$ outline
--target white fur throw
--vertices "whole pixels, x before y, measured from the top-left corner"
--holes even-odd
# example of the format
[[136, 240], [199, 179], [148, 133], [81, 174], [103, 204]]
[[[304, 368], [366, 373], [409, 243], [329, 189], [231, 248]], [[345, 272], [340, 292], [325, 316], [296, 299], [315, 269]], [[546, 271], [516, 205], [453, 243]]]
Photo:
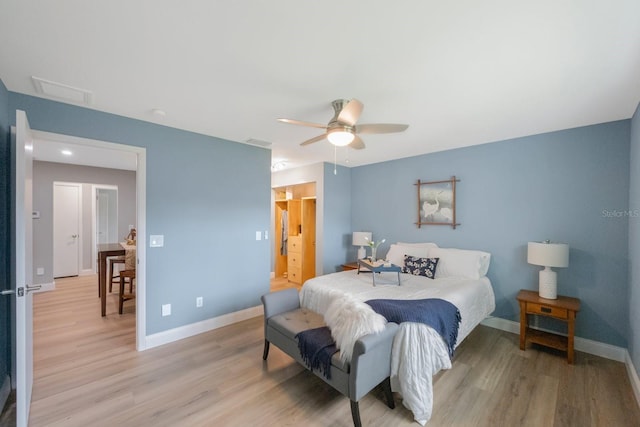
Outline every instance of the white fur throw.
[[368, 304], [359, 301], [350, 296], [346, 295], [344, 296], [336, 297], [329, 306], [324, 316], [325, 323], [329, 328], [338, 348], [341, 353], [341, 359], [346, 362], [351, 360], [354, 345], [357, 340], [362, 337], [369, 334], [382, 332], [385, 328], [387, 321], [383, 316], [375, 312]]

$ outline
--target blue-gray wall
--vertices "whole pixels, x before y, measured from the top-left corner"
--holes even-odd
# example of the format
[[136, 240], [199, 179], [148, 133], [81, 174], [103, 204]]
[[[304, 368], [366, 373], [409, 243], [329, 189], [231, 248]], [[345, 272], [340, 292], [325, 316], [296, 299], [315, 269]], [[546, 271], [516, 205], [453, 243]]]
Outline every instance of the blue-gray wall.
[[[16, 93], [9, 92], [9, 106], [11, 111], [18, 109], [25, 110], [32, 129], [144, 147], [147, 155], [146, 233], [165, 235], [164, 248], [147, 248], [147, 278], [146, 283], [147, 335], [259, 305], [259, 297], [269, 291], [269, 262], [270, 240], [255, 241], [255, 232], [268, 230], [270, 225], [270, 151], [259, 148], [83, 108]], [[172, 316], [161, 317], [161, 304], [172, 303]], [[204, 307], [196, 310], [195, 301], [198, 296], [204, 297]]]
[[348, 261], [346, 254], [351, 245], [351, 211], [352, 207], [351, 198], [351, 169], [343, 167], [336, 167], [336, 174], [334, 174], [334, 164], [324, 163], [323, 167], [324, 173], [324, 216], [323, 251], [323, 270], [325, 274], [334, 272], [341, 271], [341, 265]]
[[[10, 163], [9, 154], [10, 133], [9, 94], [2, 80], [0, 80], [0, 290], [11, 288], [9, 273], [9, 246], [10, 242], [9, 235], [9, 199], [10, 195], [9, 186]], [[10, 339], [11, 335], [10, 308], [11, 296], [0, 296], [0, 386], [5, 377], [10, 374]]]
[[640, 103], [631, 121], [630, 177], [629, 210], [629, 256], [630, 260], [629, 321], [629, 351], [636, 370], [640, 376]]
[[[582, 307], [577, 319], [576, 334], [582, 337], [627, 348], [628, 305], [628, 218], [614, 213], [627, 211], [629, 198], [629, 172], [630, 120], [625, 120], [459, 149], [360, 167], [352, 169], [352, 229], [372, 231], [376, 240], [386, 237], [387, 241], [434, 242], [441, 246], [484, 250], [493, 254], [489, 274], [496, 296], [495, 317], [518, 321], [518, 309], [515, 297], [520, 288], [537, 289], [539, 267], [526, 264], [527, 242], [547, 239], [568, 243], [570, 247], [570, 266], [558, 270], [558, 293], [581, 298]], [[460, 179], [457, 188], [457, 216], [461, 226], [455, 230], [445, 226], [424, 226], [419, 230], [414, 224], [417, 220], [417, 180], [428, 181], [447, 179], [453, 174]], [[388, 247], [386, 243], [379, 251], [383, 255]]]

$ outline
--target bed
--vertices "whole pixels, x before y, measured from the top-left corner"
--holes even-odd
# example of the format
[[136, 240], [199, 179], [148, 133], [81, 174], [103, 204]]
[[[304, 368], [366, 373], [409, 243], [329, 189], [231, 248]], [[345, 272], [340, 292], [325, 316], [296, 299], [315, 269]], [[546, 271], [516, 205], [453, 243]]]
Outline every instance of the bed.
[[[464, 251], [456, 249], [429, 248], [411, 249], [407, 246], [397, 249], [402, 252], [414, 252], [424, 256], [439, 257], [440, 274], [436, 274], [434, 279], [414, 274], [401, 273], [399, 286], [393, 272], [387, 278], [389, 285], [384, 285], [385, 272], [376, 279], [377, 286], [373, 286], [371, 274], [352, 270], [320, 276], [306, 281], [301, 290], [300, 297], [302, 306], [325, 315], [332, 302], [342, 298], [364, 301], [375, 299], [415, 299], [438, 298], [451, 302], [460, 310], [461, 319], [456, 346], [484, 319], [495, 310], [495, 297], [489, 280], [486, 276], [490, 254], [478, 251]], [[451, 368], [451, 362], [447, 346], [441, 336], [433, 329], [421, 323], [406, 322], [401, 324], [394, 339], [392, 354], [392, 389], [402, 395], [404, 405], [413, 412], [414, 419], [424, 426], [431, 416], [433, 399], [432, 376], [441, 370]], [[389, 255], [393, 256], [393, 244]]]

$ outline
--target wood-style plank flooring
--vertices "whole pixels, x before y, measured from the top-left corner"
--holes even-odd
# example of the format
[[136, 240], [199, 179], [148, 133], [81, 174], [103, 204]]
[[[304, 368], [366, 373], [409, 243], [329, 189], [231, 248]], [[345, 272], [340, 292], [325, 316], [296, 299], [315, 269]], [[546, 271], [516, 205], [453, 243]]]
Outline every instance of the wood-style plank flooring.
[[[100, 318], [95, 276], [56, 280], [56, 291], [34, 295], [34, 382], [30, 426], [343, 426], [352, 427], [349, 401], [273, 346], [268, 361], [262, 362], [263, 334], [262, 321], [259, 317], [143, 352], [135, 352], [134, 303], [128, 303], [125, 315], [117, 315], [115, 294], [109, 297], [107, 318]], [[530, 347], [525, 353], [518, 349], [518, 336], [479, 325], [458, 348], [452, 369], [437, 375], [434, 388], [434, 414], [427, 426], [640, 426], [640, 415], [623, 364], [578, 352], [575, 365], [568, 365], [563, 354]], [[363, 426], [418, 426], [396, 394], [396, 409], [391, 410], [385, 405], [382, 390], [376, 389], [360, 402]]]

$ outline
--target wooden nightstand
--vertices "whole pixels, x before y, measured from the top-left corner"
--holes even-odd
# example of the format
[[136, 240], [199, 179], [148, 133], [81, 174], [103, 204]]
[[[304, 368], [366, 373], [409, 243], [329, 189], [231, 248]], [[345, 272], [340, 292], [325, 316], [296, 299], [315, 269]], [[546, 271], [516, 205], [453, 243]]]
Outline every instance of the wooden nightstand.
[[[517, 296], [520, 307], [520, 349], [525, 350], [527, 342], [531, 342], [568, 352], [567, 353], [567, 360], [571, 365], [574, 361], [574, 344], [575, 322], [576, 314], [580, 309], [580, 300], [576, 298], [560, 296], [555, 300], [540, 298], [537, 291], [521, 290]], [[553, 318], [567, 323], [568, 335], [564, 336], [530, 328], [527, 315], [538, 315]]]
[[342, 264], [342, 271], [355, 270], [357, 270], [359, 267], [357, 262], [352, 262], [354, 263], [350, 263]]

